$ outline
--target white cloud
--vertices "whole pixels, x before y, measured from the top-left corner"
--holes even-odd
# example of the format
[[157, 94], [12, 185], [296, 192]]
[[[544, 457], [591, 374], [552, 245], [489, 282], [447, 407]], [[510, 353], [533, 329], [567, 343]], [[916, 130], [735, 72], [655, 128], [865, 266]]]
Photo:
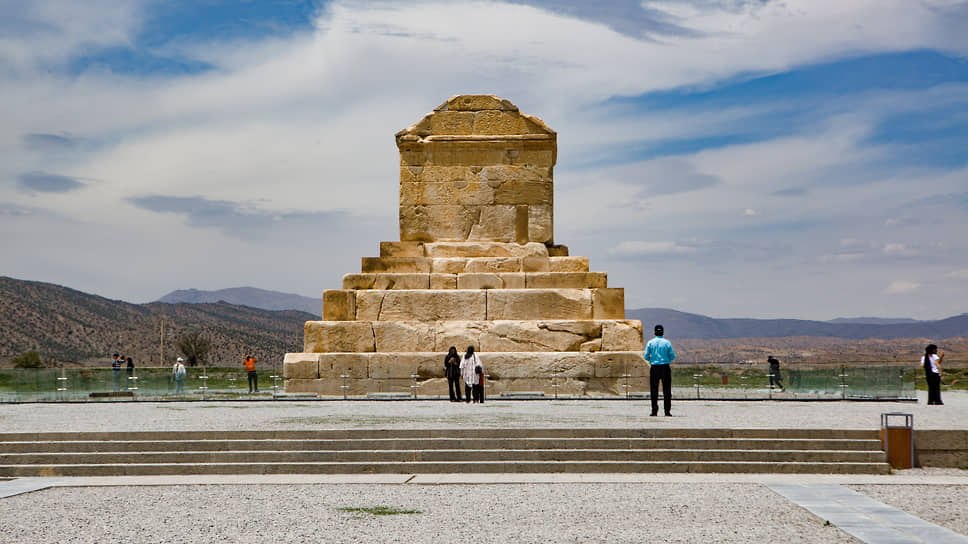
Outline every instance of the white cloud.
[[921, 284], [916, 282], [898, 280], [892, 282], [885, 290], [885, 294], [908, 294], [916, 291], [920, 288]]
[[948, 279], [961, 280], [968, 280], [968, 268], [961, 269], [955, 270], [947, 273], [944, 277]]
[[695, 253], [698, 249], [693, 246], [683, 245], [677, 242], [663, 241], [656, 242], [638, 241], [625, 241], [610, 249], [609, 253], [613, 255], [627, 257], [661, 255], [678, 255]]
[[747, 208], [743, 210], [743, 214], [741, 214], [745, 217], [752, 217], [760, 215], [760, 212], [752, 208]]
[[[615, 166], [612, 161], [623, 146], [724, 133], [762, 114], [790, 107], [781, 100], [705, 111], [648, 112], [630, 116], [602, 100], [661, 89], [704, 88], [722, 79], [772, 72], [864, 53], [940, 47], [968, 54], [965, 39], [945, 35], [950, 17], [935, 4], [865, 0], [846, 3], [832, 0], [722, 5], [668, 3], [655, 8], [690, 11], [678, 22], [694, 32], [664, 36], [662, 41], [637, 40], [597, 22], [499, 2], [417, 2], [400, 4], [344, 1], [330, 3], [317, 21], [317, 29], [280, 39], [168, 44], [166, 50], [215, 65], [206, 74], [138, 77], [91, 71], [71, 78], [42, 68], [97, 47], [129, 44], [144, 20], [140, 3], [44, 1], [16, 11], [52, 30], [0, 39], [0, 179], [15, 180], [26, 171], [85, 180], [84, 189], [40, 198], [16, 191], [0, 181], [0, 209], [47, 209], [59, 217], [58, 227], [25, 229], [8, 214], [0, 218], [4, 255], [18, 262], [17, 270], [30, 277], [30, 263], [46, 263], [37, 275], [111, 296], [122, 288], [142, 299], [176, 288], [243, 284], [255, 272], [232, 265], [175, 269], [158, 263], [232, 262], [236, 254], [260, 253], [278, 263], [291, 253], [301, 266], [286, 270], [284, 280], [263, 274], [260, 286], [313, 294], [358, 267], [358, 256], [375, 253], [379, 239], [394, 239], [397, 212], [397, 153], [392, 136], [454, 93], [499, 93], [559, 131], [559, 170], [556, 173], [556, 239], [609, 265], [610, 277], [638, 281], [633, 257], [709, 255], [710, 248], [687, 240], [717, 240], [722, 254], [755, 255], [750, 265], [704, 271], [678, 270], [678, 281], [702, 284], [718, 273], [725, 293], [754, 274], [799, 264], [789, 258], [816, 265], [822, 255], [836, 255], [803, 273], [816, 278], [818, 288], [787, 275], [802, 291], [821, 294], [830, 278], [882, 246], [882, 258], [896, 257], [885, 245], [860, 250], [845, 245], [837, 256], [837, 239], [856, 238], [873, 242], [888, 219], [908, 217], [909, 205], [929, 187], [935, 190], [964, 191], [967, 172], [897, 172], [896, 178], [876, 179], [877, 191], [856, 182], [867, 166], [892, 155], [890, 145], [872, 146], [868, 136], [883, 113], [959, 99], [964, 85], [917, 91], [880, 91], [818, 109], [816, 125], [769, 140]], [[131, 198], [158, 195], [231, 202], [263, 215], [286, 217], [336, 212], [373, 221], [355, 237], [329, 230], [285, 231], [300, 251], [243, 243], [213, 229], [192, 228], [183, 216], [153, 213], [129, 204]], [[24, 134], [73, 134], [90, 144], [54, 155], [24, 145]], [[105, 256], [131, 255], [159, 276], [99, 277]], [[888, 243], [912, 249], [935, 226], [913, 225]], [[805, 316], [814, 304], [809, 295], [783, 294], [791, 310]], [[64, 229], [78, 249], [54, 263], [48, 249], [62, 247]], [[83, 241], [122, 231], [104, 245]], [[712, 314], [730, 301], [708, 299]], [[757, 221], [743, 221], [737, 209], [756, 213]], [[958, 233], [957, 216], [939, 214]], [[884, 286], [891, 279], [879, 275], [867, 283]], [[778, 189], [809, 187], [778, 198]], [[5, 14], [21, 3], [0, 3]]]

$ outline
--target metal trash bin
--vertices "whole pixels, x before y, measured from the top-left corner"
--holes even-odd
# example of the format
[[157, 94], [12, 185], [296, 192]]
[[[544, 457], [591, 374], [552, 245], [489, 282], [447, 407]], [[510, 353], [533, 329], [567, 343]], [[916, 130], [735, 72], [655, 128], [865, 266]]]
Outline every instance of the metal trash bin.
[[[889, 463], [892, 468], [903, 469], [914, 468], [913, 414], [903, 413], [881, 413], [881, 441]], [[891, 424], [891, 418], [904, 418], [904, 425]]]

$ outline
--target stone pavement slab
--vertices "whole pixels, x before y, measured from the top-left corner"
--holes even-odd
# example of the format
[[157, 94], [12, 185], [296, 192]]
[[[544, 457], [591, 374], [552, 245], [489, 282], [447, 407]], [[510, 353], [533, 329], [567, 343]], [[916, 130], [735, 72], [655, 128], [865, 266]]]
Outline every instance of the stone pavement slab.
[[862, 541], [873, 544], [968, 544], [968, 538], [884, 504], [837, 484], [811, 484], [773, 483], [766, 486], [823, 519], [828, 521]]

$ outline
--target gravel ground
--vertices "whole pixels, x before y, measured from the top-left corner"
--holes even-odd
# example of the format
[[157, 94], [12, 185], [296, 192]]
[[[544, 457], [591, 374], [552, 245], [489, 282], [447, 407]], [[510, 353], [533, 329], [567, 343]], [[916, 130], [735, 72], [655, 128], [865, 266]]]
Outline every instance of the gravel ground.
[[968, 485], [918, 485], [849, 485], [850, 488], [881, 502], [907, 512], [915, 516], [958, 533], [968, 535], [968, 511], [964, 507], [968, 502]]
[[[478, 542], [598, 542], [619, 543], [662, 542], [755, 543], [771, 541], [790, 543], [855, 543], [859, 541], [759, 485], [674, 484], [538, 485], [411, 486], [387, 485], [194, 486], [52, 489], [3, 500], [4, 511], [18, 514], [0, 519], [0, 539], [4, 542], [243, 542], [374, 542], [437, 543], [455, 540]], [[343, 511], [338, 508], [370, 508], [380, 506], [419, 511], [411, 514], [383, 515]]]
[[120, 402], [99, 402], [68, 404], [0, 404], [0, 427], [5, 432], [69, 431], [224, 430], [364, 428], [449, 428], [470, 425], [481, 427], [602, 427], [673, 428], [697, 427], [716, 428], [823, 428], [879, 429], [881, 414], [887, 412], [913, 413], [916, 429], [968, 429], [968, 392], [946, 392], [944, 406], [927, 406], [922, 398], [916, 403], [835, 401], [831, 402], [744, 401], [673, 401], [673, 417], [650, 418], [648, 401], [514, 401], [493, 399], [482, 405], [449, 403], [445, 401], [344, 401]]

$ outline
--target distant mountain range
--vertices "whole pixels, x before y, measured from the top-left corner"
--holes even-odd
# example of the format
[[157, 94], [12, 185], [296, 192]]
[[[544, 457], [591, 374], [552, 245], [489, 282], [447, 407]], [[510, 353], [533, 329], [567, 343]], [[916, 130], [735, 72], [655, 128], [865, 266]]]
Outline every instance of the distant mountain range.
[[679, 338], [716, 339], [741, 338], [769, 338], [805, 336], [841, 338], [845, 339], [944, 338], [968, 337], [968, 314], [932, 321], [919, 321], [906, 319], [842, 318], [830, 321], [818, 321], [791, 319], [714, 318], [662, 308], [644, 308], [625, 311], [627, 319], [641, 319], [648, 335], [655, 324], [663, 323], [667, 336]]
[[[29, 350], [37, 350], [44, 359], [52, 357], [60, 361], [107, 363], [113, 351], [133, 357], [137, 366], [159, 366], [163, 346], [167, 365], [176, 357], [175, 339], [188, 332], [201, 331], [213, 344], [211, 363], [223, 366], [239, 365], [245, 354], [250, 353], [266, 364], [276, 363], [280, 366], [284, 353], [301, 351], [304, 321], [319, 319], [319, 315], [294, 310], [272, 311], [225, 302], [189, 304], [185, 303], [169, 304], [157, 302], [140, 304], [108, 299], [52, 284], [0, 277], [0, 359], [7, 360]], [[165, 324], [164, 340], [161, 335], [162, 320]]]
[[252, 287], [239, 287], [208, 291], [193, 289], [176, 290], [160, 298], [157, 302], [174, 304], [181, 303], [216, 303], [222, 301], [232, 304], [274, 311], [291, 310], [297, 310], [313, 314], [321, 314], [321, 298], [312, 298], [299, 295], [260, 289]]
[[[138, 366], [159, 365], [162, 342], [167, 365], [176, 355], [175, 339], [188, 332], [201, 331], [213, 341], [212, 365], [237, 365], [246, 353], [252, 353], [263, 362], [280, 364], [284, 353], [301, 351], [304, 322], [320, 318], [319, 301], [312, 300], [313, 312], [281, 308], [305, 303], [310, 298], [251, 288], [230, 289], [212, 292], [185, 290], [166, 295], [163, 300], [218, 300], [222, 302], [157, 302], [138, 304], [108, 299], [52, 284], [0, 277], [0, 361], [6, 361], [28, 350], [37, 350], [44, 357], [64, 361], [105, 364], [113, 351], [132, 356]], [[667, 309], [644, 308], [627, 310], [627, 318], [643, 320], [647, 338], [656, 323], [663, 323], [670, 338], [712, 342], [713, 347], [724, 345], [725, 339], [784, 338], [783, 343], [795, 337], [825, 337], [829, 340], [808, 343], [863, 339], [925, 338], [937, 340], [968, 337], [968, 313], [936, 321], [866, 318], [839, 319], [832, 322], [785, 319], [719, 319]], [[161, 322], [165, 324], [165, 337], [161, 338]]]

